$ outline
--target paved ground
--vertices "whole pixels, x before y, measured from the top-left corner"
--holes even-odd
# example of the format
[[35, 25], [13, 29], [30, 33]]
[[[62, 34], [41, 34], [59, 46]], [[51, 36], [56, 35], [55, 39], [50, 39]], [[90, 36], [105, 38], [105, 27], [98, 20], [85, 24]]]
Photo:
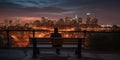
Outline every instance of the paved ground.
[[27, 50], [27, 57], [25, 54], [26, 51], [21, 49], [0, 49], [0, 60], [120, 60], [120, 54], [116, 52], [107, 52], [93, 51], [83, 50], [82, 53], [82, 58], [76, 58], [76, 55], [74, 53], [75, 50], [61, 50], [60, 53], [62, 54], [58, 55], [56, 54], [54, 49], [50, 50], [52, 49], [47, 50], [49, 49], [45, 49], [41, 50], [40, 55], [39, 54], [38, 58], [34, 59], [32, 59], [32, 50], [31, 49]]

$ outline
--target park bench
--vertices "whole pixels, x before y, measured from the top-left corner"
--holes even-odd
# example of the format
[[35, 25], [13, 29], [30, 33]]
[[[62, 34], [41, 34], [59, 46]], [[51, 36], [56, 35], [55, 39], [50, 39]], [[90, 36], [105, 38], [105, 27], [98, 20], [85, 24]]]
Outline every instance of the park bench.
[[[32, 44], [33, 52], [33, 57], [36, 57], [37, 55], [37, 48], [43, 49], [47, 48], [52, 49], [76, 49], [75, 53], [76, 53], [78, 57], [81, 57], [81, 53], [82, 39], [84, 38], [30, 38], [30, 44]], [[57, 46], [56, 47], [52, 46], [46, 46], [48, 47], [44, 46], [41, 45], [56, 45], [57, 44], [62, 45], [61, 47]], [[75, 45], [78, 47], [73, 46], [62, 46], [64, 45]], [[39, 46], [38, 47], [38, 45], [39, 45]]]

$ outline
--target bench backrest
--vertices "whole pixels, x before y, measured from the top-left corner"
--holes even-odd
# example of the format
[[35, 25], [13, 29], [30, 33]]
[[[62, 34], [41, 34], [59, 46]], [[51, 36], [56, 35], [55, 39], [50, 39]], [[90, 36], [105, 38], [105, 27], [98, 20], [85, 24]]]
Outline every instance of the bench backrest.
[[32, 44], [33, 40], [35, 40], [37, 44], [77, 44], [82, 41], [83, 38], [30, 38], [30, 44]]

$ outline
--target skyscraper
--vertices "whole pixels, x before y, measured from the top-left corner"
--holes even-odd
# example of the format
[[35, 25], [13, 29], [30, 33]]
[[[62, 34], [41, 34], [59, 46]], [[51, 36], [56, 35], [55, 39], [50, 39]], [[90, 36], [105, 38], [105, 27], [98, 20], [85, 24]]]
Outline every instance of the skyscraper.
[[41, 17], [41, 22], [44, 24], [48, 22], [48, 17]]
[[6, 19], [4, 21], [5, 27], [8, 27], [9, 21], [10, 20]]
[[12, 26], [12, 20], [9, 20], [9, 26]]
[[82, 24], [82, 18], [78, 17], [78, 23], [81, 24]]
[[16, 17], [15, 25], [18, 26], [19, 24], [20, 17]]
[[69, 17], [65, 17], [65, 21], [64, 21], [68, 26], [70, 24], [71, 20], [71, 18]]
[[87, 18], [86, 23], [87, 24], [91, 24], [91, 16], [90, 18], [91, 13], [86, 13]]
[[98, 20], [95, 16], [92, 20], [92, 24], [98, 24]]

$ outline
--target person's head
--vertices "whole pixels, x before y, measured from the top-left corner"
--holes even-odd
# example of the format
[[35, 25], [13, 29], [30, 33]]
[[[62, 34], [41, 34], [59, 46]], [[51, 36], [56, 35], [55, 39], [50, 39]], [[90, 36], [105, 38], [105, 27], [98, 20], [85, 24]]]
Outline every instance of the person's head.
[[54, 29], [54, 33], [58, 33], [58, 28], [56, 26]]

